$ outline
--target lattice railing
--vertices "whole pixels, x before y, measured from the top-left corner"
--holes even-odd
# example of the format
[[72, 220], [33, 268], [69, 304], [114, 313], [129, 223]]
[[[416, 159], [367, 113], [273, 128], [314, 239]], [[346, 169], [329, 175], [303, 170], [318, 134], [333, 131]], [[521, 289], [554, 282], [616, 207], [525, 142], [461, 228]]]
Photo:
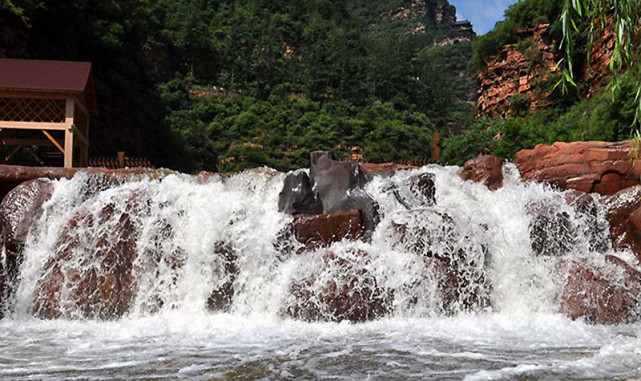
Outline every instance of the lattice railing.
[[66, 99], [49, 99], [27, 98], [8, 98], [0, 97], [0, 121], [23, 122], [37, 122], [60, 123], [65, 122], [66, 103]]
[[140, 167], [149, 168], [153, 168], [152, 163], [148, 159], [142, 158], [135, 158], [125, 157], [123, 163], [120, 163], [118, 158], [108, 157], [94, 157], [89, 159], [89, 167], [99, 167], [111, 169], [115, 169], [127, 167], [132, 168]]

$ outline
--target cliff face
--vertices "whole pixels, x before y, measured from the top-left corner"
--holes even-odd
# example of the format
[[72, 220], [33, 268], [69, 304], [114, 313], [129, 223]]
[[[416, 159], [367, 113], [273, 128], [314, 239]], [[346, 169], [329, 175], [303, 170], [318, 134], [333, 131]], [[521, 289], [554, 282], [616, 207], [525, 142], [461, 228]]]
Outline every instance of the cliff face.
[[614, 31], [614, 24], [611, 16], [608, 20], [608, 27], [605, 28], [591, 50], [589, 58], [589, 64], [586, 64], [584, 77], [588, 86], [587, 97], [591, 97], [598, 89], [606, 85], [610, 72], [609, 64], [614, 53], [614, 49], [616, 37]]
[[[551, 51], [556, 42], [551, 37], [549, 33], [549, 24], [542, 24], [530, 29], [519, 32], [524, 41], [532, 41], [524, 50], [521, 43], [521, 49], [516, 45], [507, 45], [496, 55], [486, 60], [485, 67], [477, 78], [479, 86], [479, 95], [477, 103], [477, 117], [496, 118], [500, 117], [507, 118], [524, 109], [534, 110], [545, 107], [549, 104], [547, 92], [537, 89], [537, 85], [548, 80], [550, 74], [554, 73], [557, 59]], [[601, 36], [595, 43], [591, 51], [589, 62], [585, 67], [582, 80], [587, 86], [586, 96], [589, 97], [605, 85], [610, 74], [609, 64], [614, 50], [615, 37], [612, 26], [604, 30]]]
[[[554, 72], [556, 63], [551, 50], [554, 44], [549, 35], [549, 24], [541, 24], [534, 28], [520, 31], [524, 41], [532, 41], [524, 50], [515, 45], [508, 45], [503, 48], [500, 53], [489, 58], [485, 63], [485, 68], [477, 77], [479, 85], [479, 96], [477, 102], [477, 116], [490, 118], [507, 117], [521, 109], [536, 109], [548, 105], [547, 94], [536, 91], [535, 86], [537, 82], [547, 80], [550, 73]], [[516, 94], [524, 94], [516, 98]]]

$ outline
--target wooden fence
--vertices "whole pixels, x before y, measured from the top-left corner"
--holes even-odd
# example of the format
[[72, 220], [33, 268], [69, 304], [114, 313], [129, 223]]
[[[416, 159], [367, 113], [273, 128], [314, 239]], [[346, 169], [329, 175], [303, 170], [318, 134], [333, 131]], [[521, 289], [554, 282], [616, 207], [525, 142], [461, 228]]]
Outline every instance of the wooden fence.
[[118, 156], [114, 158], [115, 157], [94, 157], [89, 159], [89, 167], [99, 167], [111, 169], [130, 168], [138, 167], [151, 168], [155, 168], [152, 164], [148, 159], [144, 158], [134, 158], [125, 156], [125, 152], [118, 152]]

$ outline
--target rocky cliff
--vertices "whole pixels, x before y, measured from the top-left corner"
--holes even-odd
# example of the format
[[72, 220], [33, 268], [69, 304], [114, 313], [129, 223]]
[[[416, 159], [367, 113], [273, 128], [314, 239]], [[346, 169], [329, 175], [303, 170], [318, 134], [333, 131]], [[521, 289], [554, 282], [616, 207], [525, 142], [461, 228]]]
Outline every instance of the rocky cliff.
[[[501, 117], [505, 118], [524, 109], [533, 110], [548, 105], [547, 93], [541, 91], [536, 87], [539, 83], [547, 81], [550, 74], [554, 72], [556, 63], [552, 50], [554, 43], [549, 33], [549, 24], [542, 24], [533, 28], [519, 31], [523, 40], [530, 43], [515, 45], [507, 45], [496, 55], [492, 56], [486, 60], [484, 69], [477, 77], [479, 85], [479, 96], [477, 102], [477, 113], [478, 117], [496, 118]], [[516, 96], [516, 94], [523, 94], [523, 96]]]
[[[499, 53], [486, 59], [483, 70], [478, 74], [479, 94], [477, 105], [477, 116], [489, 118], [507, 118], [525, 110], [535, 110], [549, 105], [547, 86], [542, 86], [555, 72], [558, 58], [554, 55], [555, 40], [551, 37], [549, 24], [541, 24], [533, 28], [518, 31], [522, 43], [504, 46]], [[582, 81], [587, 85], [585, 96], [589, 97], [605, 85], [610, 74], [609, 63], [614, 51], [615, 36], [612, 27], [605, 27], [600, 37], [594, 44], [589, 56], [589, 60], [581, 72]]]

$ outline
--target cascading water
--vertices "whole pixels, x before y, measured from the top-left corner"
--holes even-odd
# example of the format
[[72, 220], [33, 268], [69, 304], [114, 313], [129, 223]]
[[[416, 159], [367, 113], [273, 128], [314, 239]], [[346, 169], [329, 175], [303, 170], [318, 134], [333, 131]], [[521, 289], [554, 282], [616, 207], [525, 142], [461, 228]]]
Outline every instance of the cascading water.
[[[584, 260], [602, 266], [604, 253], [612, 253], [604, 213], [598, 202], [593, 213], [584, 213], [567, 203], [567, 194], [542, 185], [520, 183], [516, 170], [508, 164], [504, 188], [492, 192], [482, 185], [459, 180], [456, 168], [432, 166], [375, 178], [364, 189], [379, 206], [380, 222], [368, 241], [339, 241], [329, 247], [305, 251], [297, 241], [282, 235], [293, 217], [278, 212], [278, 197], [285, 176], [268, 170], [248, 171], [226, 179], [169, 175], [161, 180], [146, 178], [105, 187], [80, 174], [70, 180], [54, 181], [53, 193], [27, 240], [12, 312], [0, 324], [0, 379], [122, 379], [181, 378], [300, 379], [336, 378], [411, 379], [520, 379], [641, 377], [641, 325], [597, 326], [570, 320], [559, 313], [560, 297], [571, 263]], [[329, 285], [339, 294], [342, 287], [355, 288], [369, 304], [356, 315], [378, 318], [365, 323], [332, 322], [337, 312], [323, 298]], [[423, 173], [435, 174], [436, 205], [428, 206], [410, 187], [410, 177]], [[534, 221], [533, 207], [554, 213], [542, 221]], [[532, 242], [531, 229], [543, 229], [542, 242]], [[453, 278], [443, 274], [443, 263], [457, 271]], [[536, 255], [537, 245], [548, 253]]]

